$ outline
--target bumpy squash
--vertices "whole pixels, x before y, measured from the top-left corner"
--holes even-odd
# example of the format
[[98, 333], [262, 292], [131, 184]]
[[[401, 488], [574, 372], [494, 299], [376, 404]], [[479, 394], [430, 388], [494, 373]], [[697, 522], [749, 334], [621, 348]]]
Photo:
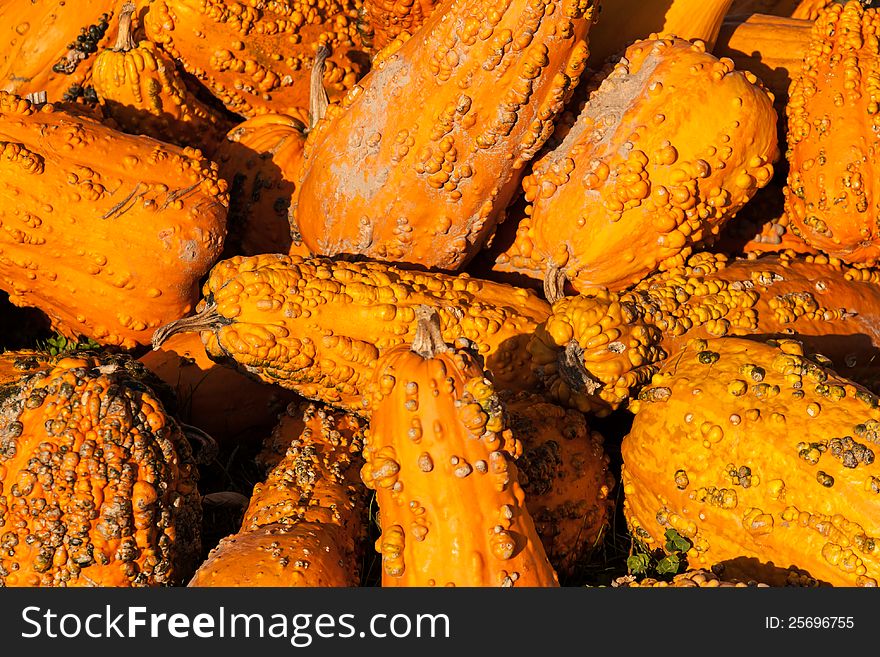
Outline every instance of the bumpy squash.
[[182, 583], [194, 572], [200, 549], [201, 512], [195, 464], [180, 428], [140, 377], [119, 359], [83, 354], [54, 359], [32, 353], [5, 354], [0, 381], [0, 551], [0, 586], [150, 586]]
[[209, 356], [228, 358], [263, 380], [295, 390], [304, 397], [336, 405], [358, 414], [366, 413], [361, 401], [380, 355], [389, 348], [412, 340], [416, 307], [427, 304], [439, 310], [445, 339], [466, 338], [474, 343], [487, 362], [500, 389], [519, 390], [534, 383], [528, 369], [527, 341], [534, 328], [549, 315], [549, 304], [530, 291], [468, 277], [405, 271], [384, 263], [351, 263], [319, 257], [311, 258], [267, 254], [250, 257], [234, 257], [217, 263], [205, 284], [197, 315], [170, 323], [154, 334], [154, 348], [176, 332], [200, 331]]
[[357, 30], [357, 4], [352, 0], [330, 0], [320, 3], [295, 0], [276, 0], [272, 2], [239, 2], [235, 0], [152, 0], [144, 19], [145, 34], [205, 85], [231, 111], [248, 118], [267, 112], [292, 113], [309, 105], [309, 74], [318, 44], [327, 44], [333, 52], [327, 63], [323, 81], [331, 98], [339, 97], [363, 75], [369, 66], [368, 56], [361, 50]]
[[604, 61], [613, 55], [620, 54], [634, 42], [653, 35], [703, 41], [710, 52], [724, 18], [730, 8], [732, 0], [614, 0], [601, 3], [596, 22], [596, 27], [591, 36], [591, 50], [589, 62], [591, 68], [599, 69]]
[[712, 237], [771, 177], [777, 155], [776, 115], [771, 98], [748, 72], [734, 71], [730, 60], [718, 60], [701, 46], [678, 39], [650, 39], [633, 44], [584, 107], [561, 144], [538, 159], [522, 184], [529, 207], [519, 224], [515, 243], [496, 260], [519, 269], [562, 270], [578, 292], [594, 288], [622, 289], [637, 282], [656, 269], [665, 269], [682, 262], [697, 244]]
[[616, 482], [609, 469], [609, 459], [603, 448], [604, 440], [601, 434], [591, 429], [582, 413], [550, 403], [539, 395], [526, 392], [512, 394], [501, 392], [500, 396], [508, 416], [508, 425], [514, 437], [522, 443], [522, 453], [516, 461], [519, 482], [526, 496], [526, 505], [552, 565], [561, 578], [572, 575], [576, 568], [585, 564], [592, 550], [601, 540], [614, 511], [614, 499], [610, 496]]
[[812, 23], [805, 19], [789, 18], [755, 13], [745, 16], [733, 16], [726, 18], [722, 25], [713, 52], [716, 56], [730, 58], [738, 70], [748, 70], [758, 77], [765, 86], [773, 93], [779, 117], [784, 118], [784, 109], [792, 79], [799, 73], [809, 42]]
[[186, 333], [172, 337], [158, 349], [147, 352], [138, 360], [176, 392], [178, 403], [176, 415], [179, 419], [206, 432], [221, 445], [233, 444], [271, 429], [281, 411], [298, 397], [290, 391], [259, 382], [231, 368], [219, 364], [209, 358], [198, 335]]
[[422, 25], [433, 12], [440, 0], [363, 0], [361, 14], [362, 27], [368, 38], [370, 47], [376, 51], [382, 49], [403, 33], [411, 34]]
[[437, 9], [419, 31], [418, 37], [385, 49], [374, 63], [374, 68], [337, 107], [331, 107], [306, 143], [300, 184], [293, 199], [294, 217], [304, 243], [313, 253], [325, 255], [360, 254], [377, 259], [451, 271], [464, 267], [493, 233], [516, 189], [525, 167], [552, 132], [553, 121], [580, 78], [587, 52], [586, 35], [594, 7], [592, 0], [514, 0], [510, 1], [452, 0]]
[[560, 299], [553, 306], [553, 315], [537, 329], [528, 346], [534, 371], [553, 398], [563, 404], [602, 414], [624, 403], [647, 383], [663, 361], [690, 339], [726, 336], [785, 337], [796, 333], [811, 351], [826, 355], [843, 375], [875, 386], [878, 378], [873, 364], [880, 355], [880, 271], [849, 267], [823, 256], [769, 255], [755, 259], [729, 262], [727, 256], [703, 252], [692, 257], [685, 265], [649, 278], [626, 293], [599, 292]]
[[800, 343], [788, 340], [768, 344], [736, 338], [693, 341], [672, 357], [652, 381], [643, 398], [631, 405], [636, 417], [622, 445], [625, 516], [633, 534], [649, 546], [655, 545], [670, 526], [693, 544], [686, 554], [690, 568], [707, 568], [723, 563], [725, 577], [743, 578], [784, 585], [791, 565], [822, 583], [843, 586], [876, 586], [880, 577], [880, 520], [876, 511], [880, 485], [880, 464], [874, 462], [880, 419], [877, 396], [804, 356]]
[[143, 40], [137, 43], [133, 36], [132, 17], [136, 9], [133, 2], [125, 2], [118, 15], [118, 36], [114, 47], [103, 49], [96, 57], [92, 72], [92, 85], [107, 115], [113, 118], [122, 130], [134, 134], [147, 135], [163, 141], [200, 148], [207, 154], [212, 154], [231, 126], [229, 120], [191, 94], [176, 70], [174, 61], [149, 41]]
[[371, 411], [370, 426], [365, 435], [362, 477], [367, 487], [376, 490], [381, 531], [375, 547], [382, 557], [382, 586], [552, 586], [559, 585], [524, 501], [514, 461], [523, 447], [505, 424], [502, 405], [474, 352], [462, 346], [452, 347], [443, 343], [437, 312], [420, 306], [414, 342], [390, 348], [382, 357], [363, 402]]
[[[359, 480], [363, 428], [357, 419], [309, 403], [302, 411], [299, 422], [276, 427], [275, 434], [286, 434], [288, 445], [286, 453], [270, 472], [266, 481], [256, 485], [239, 532], [223, 539], [211, 552], [189, 583], [191, 587], [220, 586], [357, 586], [359, 582], [361, 543], [366, 534], [365, 511], [366, 493]], [[286, 431], [304, 425], [300, 432]]]
[[24, 95], [29, 93], [46, 91], [48, 101], [61, 101], [73, 86], [81, 91], [90, 85], [92, 65], [100, 49], [113, 42], [116, 30], [113, 17], [118, 4], [117, 0], [6, 0], [0, 4], [0, 79], [0, 90]]
[[792, 83], [787, 109], [789, 149], [787, 155], [790, 167], [786, 192], [786, 210], [794, 230], [810, 245], [848, 262], [874, 264], [880, 260], [880, 195], [875, 189], [874, 161], [880, 156], [880, 86], [877, 81], [880, 70], [880, 16], [877, 9], [863, 9], [859, 2], [852, 1], [845, 5], [831, 4], [815, 22], [802, 69]]
[[226, 230], [227, 197], [225, 181], [218, 178], [216, 165], [204, 159], [199, 152], [121, 133], [93, 120], [56, 110], [51, 104], [37, 108], [19, 97], [0, 91], [0, 176], [4, 181], [0, 194], [0, 286], [14, 304], [35, 306], [47, 313], [56, 328], [69, 336], [83, 335], [104, 343], [130, 347], [148, 342], [157, 327], [188, 313], [197, 302], [199, 281], [221, 253]]

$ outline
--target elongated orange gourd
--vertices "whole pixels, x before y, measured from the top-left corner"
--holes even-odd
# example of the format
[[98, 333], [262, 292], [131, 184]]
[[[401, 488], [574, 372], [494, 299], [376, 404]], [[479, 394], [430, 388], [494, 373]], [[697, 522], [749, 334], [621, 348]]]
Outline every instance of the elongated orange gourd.
[[248, 118], [267, 112], [292, 113], [309, 105], [309, 74], [318, 44], [325, 44], [333, 50], [325, 69], [324, 82], [331, 98], [341, 97], [369, 68], [368, 56], [362, 49], [356, 26], [356, 3], [352, 0], [274, 0], [270, 2], [240, 2], [236, 0], [152, 0], [144, 17], [145, 34], [198, 79], [231, 111]]
[[221, 586], [350, 587], [359, 585], [361, 544], [366, 532], [365, 513], [367, 496], [359, 478], [363, 432], [361, 424], [350, 416], [311, 404], [303, 408], [297, 407], [300, 422], [289, 423], [284, 418], [274, 432], [285, 435], [289, 447], [281, 460], [274, 466], [265, 482], [256, 485], [239, 532], [223, 539], [211, 552], [189, 583], [191, 587]]
[[525, 504], [514, 461], [523, 447], [505, 425], [503, 405], [486, 376], [479, 358], [463, 346], [450, 347], [443, 342], [437, 313], [421, 307], [414, 342], [390, 349], [381, 359], [363, 403], [372, 411], [370, 425], [365, 438], [362, 477], [367, 486], [376, 491], [382, 533], [375, 546], [382, 557], [382, 586], [558, 586], [557, 576], [548, 560]]
[[875, 461], [880, 421], [877, 396], [805, 356], [801, 344], [791, 340], [768, 343], [728, 337], [693, 341], [672, 356], [645, 391], [644, 398], [630, 405], [635, 414], [632, 429], [622, 442], [624, 513], [633, 535], [650, 547], [662, 545], [664, 532], [671, 527], [692, 544], [686, 556], [690, 568], [723, 567], [724, 578], [751, 579], [777, 585], [788, 584], [792, 567], [821, 584], [876, 587], [880, 578], [880, 521], [876, 512], [880, 490], [880, 463]]
[[824, 256], [767, 255], [756, 259], [731, 261], [721, 254], [702, 253], [694, 256], [684, 265], [649, 278], [628, 292], [617, 294], [602, 292], [562, 298], [554, 304], [552, 316], [536, 330], [528, 347], [535, 372], [554, 399], [566, 405], [603, 414], [636, 395], [665, 360], [689, 339], [725, 336], [783, 337], [796, 333], [812, 352], [824, 354], [842, 374], [876, 388], [878, 380], [874, 364], [880, 356], [880, 271], [850, 267]]
[[533, 384], [525, 347], [534, 328], [549, 315], [550, 306], [531, 291], [469, 277], [415, 272], [376, 262], [349, 263], [320, 257], [312, 258], [267, 254], [223, 260], [214, 267], [203, 289], [205, 297], [194, 316], [170, 323], [154, 336], [154, 348], [177, 332], [200, 331], [209, 356], [234, 360], [238, 366], [266, 381], [289, 388], [308, 398], [339, 406], [360, 415], [366, 412], [360, 402], [382, 352], [413, 339], [415, 307], [426, 304], [438, 310], [446, 339], [468, 338], [486, 360], [500, 389], [520, 390]]
[[880, 261], [880, 193], [877, 189], [874, 162], [880, 155], [880, 86], [877, 81], [880, 74], [880, 12], [876, 9], [863, 9], [859, 2], [851, 1], [844, 6], [833, 2], [816, 20], [802, 68], [792, 83], [787, 111], [789, 148], [787, 154], [789, 165], [786, 208], [793, 229], [810, 245], [848, 262], [874, 264]]
[[592, 95], [561, 144], [537, 160], [523, 183], [528, 215], [520, 221], [515, 242], [497, 261], [519, 268], [536, 268], [548, 273], [560, 268], [578, 292], [593, 288], [624, 289], [654, 271], [681, 263], [696, 245], [712, 237], [771, 178], [777, 151], [776, 117], [771, 98], [750, 73], [733, 70], [731, 60], [718, 60], [698, 45], [677, 39], [650, 39], [631, 45], [623, 59]]
[[362, 254], [372, 258], [452, 271], [465, 266], [493, 233], [516, 189], [525, 167], [552, 132], [554, 120], [579, 79], [587, 52], [586, 36], [594, 6], [593, 0], [514, 0], [510, 1], [452, 0], [438, 9], [419, 31], [418, 37], [384, 50], [371, 72], [316, 127], [306, 146], [300, 186], [294, 198], [294, 217], [305, 244], [316, 255]]
[[11, 94], [0, 92], [0, 207], [0, 286], [16, 305], [36, 306], [48, 314], [56, 329], [71, 337], [82, 335], [107, 344], [129, 347], [144, 343], [158, 327], [191, 311], [198, 299], [198, 282], [221, 253], [226, 231], [227, 195], [225, 182], [218, 178], [216, 165], [203, 158], [198, 151], [120, 132], [93, 120], [56, 110], [52, 105], [37, 107]]
[[167, 414], [163, 404], [122, 357], [80, 354], [57, 358], [30, 353], [0, 355], [0, 586], [151, 586], [179, 584], [192, 576], [200, 552], [201, 506], [196, 484], [198, 475], [189, 446], [177, 422]]
[[136, 42], [133, 35], [132, 17], [135, 11], [134, 2], [126, 2], [120, 11], [118, 19], [118, 37], [114, 47], [103, 49], [96, 57], [92, 73], [92, 85], [107, 115], [115, 120], [122, 130], [134, 134], [147, 135], [166, 142], [200, 148], [209, 156], [224, 137], [231, 125], [229, 120], [190, 93], [175, 67], [174, 61], [148, 40]]
[[724, 17], [730, 8], [732, 0], [614, 0], [601, 3], [591, 41], [590, 67], [598, 70], [607, 58], [621, 53], [634, 42], [648, 37], [653, 34], [665, 37], [675, 36], [683, 39], [703, 41], [711, 51]]
[[92, 66], [98, 53], [104, 47], [112, 43], [116, 32], [114, 16], [118, 4], [117, 0], [5, 0], [0, 7], [0, 90], [24, 95], [36, 92], [46, 92], [48, 102], [60, 102], [72, 87], [79, 88], [79, 93], [90, 84]]

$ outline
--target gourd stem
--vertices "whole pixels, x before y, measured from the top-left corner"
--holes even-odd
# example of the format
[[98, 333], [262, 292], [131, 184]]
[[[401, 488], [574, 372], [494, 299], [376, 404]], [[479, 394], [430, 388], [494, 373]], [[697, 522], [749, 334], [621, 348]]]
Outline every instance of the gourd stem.
[[548, 268], [543, 281], [543, 290], [545, 298], [551, 305], [555, 303], [564, 297], [564, 288], [566, 280], [566, 276], [563, 269], [551, 263]]
[[211, 436], [200, 428], [182, 422], [178, 422], [184, 435], [190, 444], [194, 449], [193, 457], [197, 464], [205, 465], [213, 461], [219, 453], [219, 447], [217, 441]]
[[593, 395], [602, 387], [602, 383], [589, 372], [583, 362], [583, 350], [576, 340], [571, 340], [566, 345], [565, 349], [560, 352], [557, 360], [558, 372], [563, 381], [575, 392], [584, 392], [589, 395]]
[[175, 320], [161, 327], [154, 332], [151, 342], [153, 350], [157, 350], [168, 339], [178, 333], [214, 330], [221, 326], [228, 325], [230, 321], [218, 313], [216, 304], [207, 304], [203, 310], [195, 315]]
[[330, 54], [329, 46], [322, 43], [318, 47], [311, 73], [310, 80], [310, 98], [309, 119], [310, 121], [309, 130], [312, 130], [319, 121], [325, 116], [329, 103], [329, 98], [323, 84], [323, 78], [326, 66], [326, 61]]
[[436, 309], [429, 306], [421, 305], [416, 307], [415, 311], [417, 322], [416, 332], [412, 342], [411, 350], [426, 359], [431, 359], [442, 353], [448, 352], [450, 348], [445, 342], [442, 335], [439, 316]]
[[132, 18], [137, 6], [132, 2], [126, 2], [121, 9], [118, 20], [118, 36], [113, 50], [119, 52], [128, 52], [137, 46], [132, 34]]

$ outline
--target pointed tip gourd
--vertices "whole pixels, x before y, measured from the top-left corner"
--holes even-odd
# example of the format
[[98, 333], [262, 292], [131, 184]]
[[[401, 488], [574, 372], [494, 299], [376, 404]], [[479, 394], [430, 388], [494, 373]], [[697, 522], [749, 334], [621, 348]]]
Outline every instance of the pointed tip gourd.
[[222, 539], [189, 582], [190, 587], [224, 586], [349, 587], [359, 585], [363, 541], [366, 535], [366, 490], [360, 480], [364, 423], [351, 415], [329, 409], [317, 404], [293, 404], [279, 419], [270, 442], [276, 445], [286, 442], [285, 452], [271, 469], [265, 481], [256, 484], [239, 532]]
[[103, 48], [96, 57], [92, 70], [92, 86], [107, 116], [115, 120], [123, 131], [133, 134], [147, 135], [159, 140], [201, 149], [207, 156], [211, 155], [231, 127], [229, 119], [204, 103], [188, 90], [172, 59], [149, 40], [135, 40], [132, 18], [136, 8], [133, 2], [126, 2], [119, 11], [117, 40], [114, 46]]
[[189, 445], [181, 429], [151, 389], [120, 358], [81, 353], [55, 357], [32, 353], [2, 355], [0, 370], [0, 586], [111, 586], [116, 587], [173, 585], [185, 582], [196, 568], [200, 550], [201, 508], [197, 485], [198, 474]]
[[880, 466], [875, 460], [880, 422], [877, 396], [806, 356], [801, 344], [792, 340], [764, 342], [729, 337], [692, 341], [672, 355], [639, 400], [630, 405], [636, 417], [622, 445], [624, 513], [633, 536], [651, 548], [662, 544], [665, 530], [672, 528], [691, 543], [686, 556], [690, 568], [724, 567], [725, 576], [734, 574], [774, 585], [787, 585], [793, 569], [821, 584], [840, 586], [877, 586], [880, 575], [880, 521], [876, 512], [880, 487]]
[[364, 396], [363, 404], [371, 410], [370, 425], [365, 435], [362, 479], [369, 488], [376, 490], [381, 532], [375, 546], [382, 558], [382, 586], [450, 586], [517, 587], [558, 586], [558, 581], [527, 508], [514, 461], [522, 452], [522, 445], [506, 425], [503, 406], [483, 368], [481, 359], [462, 343], [452, 347], [443, 341], [436, 312], [421, 306], [418, 329], [412, 343], [397, 345], [383, 354]]
[[876, 264], [880, 259], [880, 194], [875, 188], [876, 175], [872, 167], [880, 152], [880, 86], [877, 81], [880, 74], [880, 11], [863, 7], [858, 1], [843, 4], [831, 3], [815, 22], [801, 69], [794, 77], [787, 106], [789, 175], [786, 190], [786, 210], [794, 230], [813, 247], [851, 263]]
[[336, 99], [353, 86], [369, 67], [368, 55], [362, 49], [357, 29], [357, 3], [352, 0], [282, 0], [244, 3], [233, 0], [152, 0], [144, 19], [145, 35], [204, 84], [230, 111], [247, 118], [268, 112], [290, 113], [309, 105], [309, 74], [318, 43], [328, 44], [332, 51], [324, 73], [324, 84], [332, 99]]
[[734, 70], [732, 62], [707, 53], [703, 45], [678, 39], [649, 39], [634, 43], [586, 103], [563, 142], [536, 160], [522, 185], [529, 208], [520, 223], [515, 242], [499, 260], [509, 259], [515, 268], [561, 269], [579, 292], [598, 287], [615, 290], [627, 288], [654, 271], [680, 264], [698, 244], [713, 238], [724, 224], [772, 177], [774, 161], [778, 158], [776, 120], [772, 99], [751, 73]]
[[552, 132], [554, 120], [578, 82], [588, 52], [586, 36], [594, 8], [593, 0], [450, 0], [433, 13], [414, 38], [392, 44], [380, 53], [370, 73], [317, 125], [306, 145], [301, 183], [293, 199], [294, 216], [304, 242], [313, 253], [325, 255], [360, 254], [371, 258], [458, 272], [487, 242], [516, 191], [526, 166]]
[[0, 285], [14, 304], [38, 307], [48, 315], [56, 329], [71, 337], [82, 335], [103, 343], [129, 348], [148, 343], [155, 329], [190, 312], [198, 301], [198, 283], [220, 255], [225, 237], [228, 200], [225, 181], [219, 179], [216, 165], [202, 157], [199, 151], [125, 134], [89, 119], [57, 110], [50, 104], [38, 107], [14, 95], [0, 92], [0, 213]]
[[878, 381], [872, 364], [880, 355], [880, 274], [876, 270], [851, 267], [825, 256], [798, 256], [786, 253], [733, 261], [723, 254], [703, 253], [692, 256], [686, 264], [648, 278], [627, 293], [598, 292], [564, 298], [554, 303], [552, 315], [535, 332], [528, 346], [533, 369], [552, 398], [565, 405], [602, 414], [625, 403], [647, 383], [660, 365], [689, 339], [728, 336], [785, 337], [797, 334], [811, 352], [823, 354], [843, 374], [875, 389]]
[[462, 275], [457, 276], [401, 270], [386, 263], [337, 261], [322, 257], [311, 258], [266, 254], [222, 260], [213, 268], [203, 288], [204, 297], [196, 315], [169, 324], [154, 335], [154, 347], [176, 332], [200, 331], [208, 353], [215, 358], [225, 358], [267, 382], [289, 388], [304, 396], [362, 414], [366, 412], [360, 402], [380, 355], [389, 348], [413, 339], [415, 308], [423, 304], [437, 308], [446, 340], [462, 337], [472, 341], [489, 366], [499, 388], [522, 389], [532, 384], [525, 347], [532, 330], [549, 315], [550, 306], [533, 292]]

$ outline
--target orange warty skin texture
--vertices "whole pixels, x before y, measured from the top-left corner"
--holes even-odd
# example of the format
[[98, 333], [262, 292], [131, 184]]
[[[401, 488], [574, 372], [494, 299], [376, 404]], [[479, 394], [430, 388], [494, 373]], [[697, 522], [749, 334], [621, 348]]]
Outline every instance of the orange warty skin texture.
[[[116, 39], [115, 13], [120, 2], [113, 0], [9, 0], [0, 3], [0, 90], [23, 95], [45, 91], [49, 102], [59, 102], [73, 84], [86, 85], [90, 83], [92, 66], [98, 52]], [[82, 46], [70, 50], [69, 45], [75, 42], [83, 29], [88, 33], [90, 28], [104, 30], [93, 51]], [[53, 70], [58, 65], [59, 71]]]
[[118, 362], [87, 355], [53, 358], [11, 352], [0, 357], [7, 362], [0, 385], [0, 489], [0, 586], [151, 586], [180, 584], [194, 572], [200, 550], [201, 512], [197, 483], [198, 474], [185, 436], [151, 391]]
[[257, 381], [234, 369], [217, 363], [209, 358], [198, 334], [186, 333], [173, 336], [158, 349], [147, 352], [138, 360], [175, 391], [178, 399], [177, 418], [204, 431], [222, 445], [232, 445], [254, 435], [270, 430], [287, 404], [298, 398], [293, 392]]
[[[530, 291], [468, 277], [405, 271], [383, 263], [346, 263], [319, 257], [310, 259], [269, 254], [246, 258], [237, 256], [216, 264], [202, 290], [221, 319], [200, 334], [209, 354], [215, 357], [232, 357], [240, 367], [266, 381], [294, 390], [302, 396], [338, 406], [359, 414], [366, 413], [360, 402], [381, 353], [414, 337], [415, 308], [422, 303], [438, 309], [445, 339], [463, 337], [473, 341], [487, 362], [500, 389], [522, 389], [532, 384], [525, 345], [535, 327], [549, 315], [549, 304]], [[210, 303], [203, 299], [198, 308], [203, 311]]]
[[294, 216], [304, 243], [313, 253], [325, 255], [362, 254], [372, 258], [451, 271], [462, 269], [491, 236], [515, 193], [525, 167], [552, 132], [554, 120], [577, 83], [587, 55], [586, 35], [594, 7], [592, 0], [519, 0], [496, 2], [481, 0], [450, 0], [425, 23], [414, 38], [391, 44], [374, 59], [372, 71], [317, 125], [306, 144], [301, 184], [294, 198]]
[[171, 58], [151, 42], [144, 40], [127, 51], [105, 48], [96, 58], [92, 72], [92, 85], [107, 115], [113, 118], [124, 132], [150, 136], [158, 140], [201, 149], [207, 155], [211, 155], [223, 139], [230, 126], [229, 120], [196, 98], [186, 87]]
[[[536, 331], [528, 346], [533, 369], [552, 398], [562, 404], [602, 415], [619, 406], [646, 384], [666, 358], [692, 339], [727, 336], [784, 337], [795, 332], [811, 351], [824, 354], [841, 374], [875, 388], [879, 381], [873, 364], [880, 355], [880, 275], [876, 270], [850, 267], [825, 256], [770, 255], [731, 262], [722, 254], [701, 253], [691, 257], [686, 265], [652, 276], [625, 294], [601, 293], [566, 297], [554, 304], [552, 315]], [[589, 379], [585, 388], [574, 385], [582, 380], [567, 373], [563, 354], [570, 342]]]
[[426, 358], [410, 349], [409, 345], [398, 345], [384, 354], [363, 401], [372, 411], [364, 445], [364, 464], [361, 474], [364, 483], [376, 492], [382, 533], [375, 545], [382, 558], [382, 587], [429, 586], [558, 586], [558, 581], [525, 504], [525, 495], [518, 482], [515, 460], [523, 447], [504, 424], [504, 409], [479, 362], [469, 351], [458, 348]]
[[247, 118], [268, 112], [290, 113], [309, 106], [309, 76], [317, 45], [325, 42], [333, 53], [326, 63], [324, 84], [331, 100], [340, 97], [366, 72], [368, 56], [361, 49], [356, 25], [357, 5], [351, 0], [330, 0], [320, 3], [309, 0], [278, 0], [268, 3], [244, 3], [233, 0], [153, 0], [143, 20], [146, 37], [157, 44], [207, 87], [229, 110]]
[[518, 480], [526, 495], [526, 505], [552, 565], [560, 577], [570, 575], [589, 558], [592, 548], [600, 542], [614, 511], [614, 498], [610, 495], [616, 483], [609, 469], [609, 459], [604, 450], [604, 439], [597, 431], [591, 430], [584, 415], [576, 410], [563, 408], [547, 401], [540, 395], [523, 392], [514, 395], [501, 393], [501, 398], [508, 413], [508, 425], [516, 439], [522, 443], [522, 454], [517, 460]]
[[218, 177], [216, 166], [192, 150], [122, 133], [94, 121], [55, 110], [50, 104], [39, 109], [17, 97], [0, 91], [0, 223], [0, 286], [17, 306], [36, 306], [48, 314], [55, 328], [69, 336], [83, 335], [99, 342], [129, 348], [149, 342], [154, 329], [191, 311], [198, 299], [198, 283], [222, 251], [228, 202], [225, 182]]
[[683, 261], [700, 242], [711, 238], [773, 176], [772, 162], [777, 159], [776, 115], [771, 98], [748, 72], [734, 71], [730, 60], [720, 60], [706, 53], [702, 45], [684, 41], [651, 39], [634, 44], [593, 95], [560, 145], [538, 159], [523, 183], [528, 215], [520, 222], [515, 242], [496, 262], [519, 269], [561, 268], [578, 292], [601, 286], [615, 291], [630, 286], [657, 269], [666, 269]]
[[877, 396], [804, 357], [798, 342], [783, 340], [776, 346], [735, 337], [694, 341], [672, 357], [631, 409], [635, 412], [632, 428], [622, 444], [625, 517], [634, 536], [651, 548], [663, 544], [665, 529], [672, 528], [693, 543], [686, 556], [690, 568], [708, 568], [722, 563], [725, 577], [752, 579], [774, 585], [785, 585], [793, 568], [822, 584], [838, 586], [876, 586], [880, 571], [878, 500], [880, 493], [880, 465], [874, 459], [880, 420]]
[[864, 9], [855, 1], [842, 5], [832, 4], [816, 20], [802, 68], [792, 83], [787, 111], [789, 142], [787, 156], [790, 166], [786, 196], [786, 211], [795, 230], [813, 247], [852, 263], [876, 264], [880, 258], [880, 194], [875, 190], [877, 178], [872, 165], [880, 155], [880, 82], [880, 16], [876, 9]]
[[290, 253], [307, 257], [310, 253], [296, 233], [292, 238], [289, 217], [290, 203], [301, 163], [306, 134], [307, 111], [294, 116], [269, 113], [245, 120], [230, 130], [225, 139], [210, 157], [219, 164], [219, 175], [230, 183], [230, 204], [226, 253], [233, 255], [255, 255], [263, 253]]
[[426, 20], [433, 12], [440, 0], [363, 0], [362, 20], [370, 33], [370, 45], [373, 50], [380, 50], [386, 46], [403, 33], [413, 34]]
[[326, 586], [349, 587], [359, 585], [361, 554], [359, 547], [366, 534], [366, 493], [359, 476], [364, 424], [352, 416], [313, 404], [292, 404], [279, 420], [270, 442], [280, 445], [286, 438], [287, 450], [269, 473], [266, 481], [256, 485], [239, 532], [223, 539], [211, 552], [188, 585], [192, 587], [217, 586]]
[[[655, 578], [647, 577], [640, 580], [631, 580], [626, 576], [612, 582], [612, 587], [631, 588], [717, 588], [744, 587], [751, 586], [752, 582], [735, 582], [721, 579], [710, 571], [702, 569], [690, 569], [674, 576], [671, 581], [659, 580]], [[755, 583], [754, 586], [766, 588], [766, 584]]]

